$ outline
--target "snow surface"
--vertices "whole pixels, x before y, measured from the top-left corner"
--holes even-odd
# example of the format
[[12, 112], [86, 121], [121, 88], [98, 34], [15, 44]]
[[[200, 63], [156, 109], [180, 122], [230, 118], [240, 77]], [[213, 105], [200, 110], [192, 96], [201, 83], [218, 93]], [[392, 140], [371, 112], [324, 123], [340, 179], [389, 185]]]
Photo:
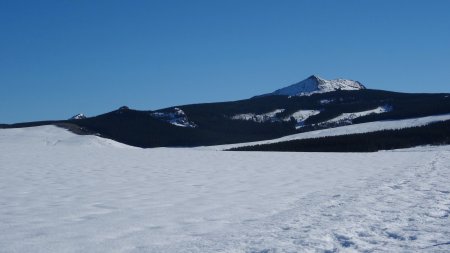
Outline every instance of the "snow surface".
[[198, 126], [193, 122], [189, 120], [185, 112], [179, 108], [173, 108], [171, 112], [152, 112], [151, 114], [152, 116], [167, 122], [173, 125], [181, 127], [185, 127], [194, 128]]
[[290, 135], [275, 139], [262, 141], [242, 143], [211, 146], [196, 147], [196, 149], [205, 150], [224, 150], [239, 147], [282, 142], [286, 141], [295, 140], [333, 136], [362, 133], [373, 132], [383, 130], [402, 129], [404, 128], [421, 126], [436, 122], [450, 120], [450, 114], [442, 114], [444, 115], [439, 115], [416, 118], [409, 119], [377, 121], [373, 122], [363, 123], [344, 126], [313, 131]]
[[279, 119], [275, 116], [279, 113], [283, 112], [286, 109], [277, 109], [275, 110], [267, 113], [261, 114], [248, 113], [242, 114], [238, 114], [231, 117], [231, 119], [236, 120], [246, 120], [253, 121], [261, 123], [264, 122], [268, 122], [279, 121]]
[[358, 90], [365, 89], [365, 86], [360, 83], [361, 82], [351, 80], [343, 79], [339, 79], [327, 80], [314, 75], [302, 81], [286, 87], [277, 90], [266, 95], [279, 95], [296, 96], [300, 96], [309, 95], [317, 93], [323, 93], [330, 92], [338, 90]]
[[288, 121], [292, 118], [294, 118], [297, 123], [296, 128], [297, 129], [303, 127], [304, 123], [305, 120], [312, 116], [319, 114], [322, 111], [316, 110], [300, 110], [290, 115], [282, 120], [287, 121]]
[[[297, 122], [296, 129], [301, 129], [304, 125], [304, 121], [310, 117], [318, 114], [322, 111], [316, 110], [300, 110], [282, 118], [277, 117], [278, 114], [284, 112], [286, 109], [277, 109], [268, 113], [260, 114], [250, 113], [238, 114], [231, 117], [231, 119], [236, 120], [243, 120], [252, 121], [260, 123], [265, 122], [269, 122], [290, 121], [292, 117]], [[344, 123], [351, 124], [354, 119], [365, 116], [373, 114], [379, 114], [391, 111], [392, 107], [388, 105], [384, 105], [373, 109], [359, 112], [343, 113], [335, 118], [319, 123], [317, 125], [324, 125]]]
[[[93, 135], [76, 135], [66, 130], [50, 125], [45, 126], [23, 128], [5, 129], [0, 129], [0, 146], [5, 149], [1, 151], [3, 155], [6, 153], [11, 153], [14, 149], [16, 152], [20, 148], [25, 149], [19, 153], [23, 153], [29, 149], [31, 150], [41, 148], [42, 146], [49, 147], [61, 147], [59, 146], [84, 148], [88, 147], [93, 148], [103, 148], [108, 147], [132, 149], [136, 149], [135, 147], [129, 146], [118, 142]], [[9, 148], [10, 150], [5, 150]]]
[[392, 109], [392, 107], [388, 105], [383, 105], [385, 106], [380, 106], [374, 109], [358, 112], [347, 113], [343, 113], [335, 118], [329, 120], [324, 122], [319, 123], [319, 125], [326, 125], [332, 123], [339, 123], [344, 122], [349, 123], [351, 124], [353, 120], [360, 117], [367, 116], [373, 114], [379, 114], [387, 112], [390, 112]]
[[290, 121], [292, 117], [297, 122], [296, 129], [303, 127], [303, 122], [308, 118], [321, 112], [317, 110], [300, 110], [294, 113], [283, 118], [279, 118], [277, 115], [285, 111], [285, 109], [277, 109], [268, 113], [260, 114], [248, 113], [242, 114], [238, 114], [231, 117], [231, 119], [236, 120], [243, 120], [252, 121], [260, 123], [265, 122], [269, 122]]
[[329, 104], [335, 101], [335, 99], [322, 99], [318, 102], [320, 102], [320, 104], [325, 105], [325, 104]]
[[226, 152], [170, 148], [148, 149], [132, 148], [93, 136], [76, 136], [63, 129], [47, 126], [31, 128], [0, 130], [0, 252], [253, 252], [448, 252], [450, 248], [450, 150], [449, 146], [357, 154], [322, 153]]

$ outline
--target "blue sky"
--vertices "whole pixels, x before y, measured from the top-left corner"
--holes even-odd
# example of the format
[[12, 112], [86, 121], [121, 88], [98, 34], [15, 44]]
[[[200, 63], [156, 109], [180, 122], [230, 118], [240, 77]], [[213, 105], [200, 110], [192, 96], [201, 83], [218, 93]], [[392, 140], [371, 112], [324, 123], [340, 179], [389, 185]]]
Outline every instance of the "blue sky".
[[110, 111], [124, 105], [137, 109], [154, 109], [183, 104], [244, 99], [257, 94], [266, 93], [301, 80], [314, 73], [328, 79], [341, 77], [360, 81], [370, 88], [409, 92], [450, 92], [450, 1], [377, 0], [367, 1], [351, 0], [267, 1], [263, 0], [151, 1], [82, 1], [40, 1], [0, 0], [0, 123], [54, 119], [64, 119], [81, 112], [91, 116]]

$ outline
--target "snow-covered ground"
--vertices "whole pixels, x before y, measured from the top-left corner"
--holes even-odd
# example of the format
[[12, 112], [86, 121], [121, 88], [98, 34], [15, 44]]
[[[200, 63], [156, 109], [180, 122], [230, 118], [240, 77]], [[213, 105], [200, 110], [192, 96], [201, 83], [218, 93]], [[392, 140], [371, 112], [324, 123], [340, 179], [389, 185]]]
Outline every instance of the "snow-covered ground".
[[185, 112], [179, 108], [175, 107], [168, 112], [153, 112], [149, 114], [154, 117], [169, 123], [176, 126], [183, 127], [194, 128], [198, 126], [193, 122], [189, 120]]
[[427, 147], [376, 153], [353, 154], [325, 153], [221, 152], [208, 150], [167, 148], [151, 149], [133, 148], [94, 136], [76, 136], [62, 129], [48, 126], [32, 128], [0, 130], [0, 252], [364, 252], [450, 252], [450, 146]]
[[210, 146], [198, 147], [195, 149], [204, 150], [224, 150], [239, 147], [282, 142], [287, 141], [305, 139], [316, 138], [330, 136], [335, 136], [351, 134], [365, 133], [383, 130], [401, 129], [411, 127], [423, 126], [431, 123], [450, 120], [450, 114], [442, 114], [444, 115], [439, 115], [416, 118], [397, 120], [388, 120], [371, 122], [344, 126], [313, 131], [290, 135], [275, 139], [253, 142], [242, 143]]
[[295, 120], [297, 122], [296, 129], [303, 127], [304, 121], [310, 117], [318, 114], [321, 112], [318, 110], [300, 110], [282, 118], [278, 117], [278, 113], [279, 114], [285, 111], [285, 109], [277, 109], [268, 113], [260, 114], [248, 113], [242, 114], [238, 114], [231, 117], [231, 119], [236, 120], [243, 120], [252, 121], [260, 123], [265, 122], [274, 122]]
[[247, 113], [243, 114], [238, 114], [231, 117], [231, 119], [238, 120], [249, 120], [261, 123], [262, 122], [268, 122], [275, 121], [279, 121], [279, 119], [275, 116], [280, 113], [281, 113], [286, 109], [276, 109], [276, 110], [262, 114]]
[[288, 121], [292, 119], [293, 118], [297, 123], [295, 127], [297, 129], [303, 127], [304, 123], [305, 120], [312, 116], [319, 114], [321, 112], [318, 110], [300, 110], [296, 112], [283, 119], [283, 121]]
[[351, 124], [353, 120], [360, 117], [367, 116], [373, 114], [379, 114], [391, 111], [392, 107], [388, 105], [383, 105], [385, 106], [380, 106], [374, 109], [359, 112], [345, 113], [342, 114], [334, 118], [324, 122], [319, 123], [319, 125], [326, 125], [332, 123], [336, 123], [347, 122]]

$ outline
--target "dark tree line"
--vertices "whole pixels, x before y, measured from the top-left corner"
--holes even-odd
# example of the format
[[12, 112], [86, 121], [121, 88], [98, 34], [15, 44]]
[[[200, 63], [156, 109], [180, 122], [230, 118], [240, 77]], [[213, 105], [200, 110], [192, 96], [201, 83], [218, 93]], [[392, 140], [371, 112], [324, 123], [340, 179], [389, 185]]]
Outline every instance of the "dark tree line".
[[297, 140], [268, 144], [242, 147], [231, 149], [231, 151], [274, 151], [297, 152], [373, 152], [381, 150], [387, 150], [412, 147], [424, 145], [443, 145], [450, 144], [450, 120], [431, 124], [425, 126], [408, 128], [397, 130], [386, 130], [367, 133], [325, 137], [309, 139]]

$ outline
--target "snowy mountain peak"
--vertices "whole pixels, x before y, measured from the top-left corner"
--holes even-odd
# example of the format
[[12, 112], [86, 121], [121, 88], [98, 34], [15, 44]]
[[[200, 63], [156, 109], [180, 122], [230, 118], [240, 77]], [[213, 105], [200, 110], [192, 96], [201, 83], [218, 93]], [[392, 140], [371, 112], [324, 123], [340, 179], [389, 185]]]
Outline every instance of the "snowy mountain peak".
[[304, 80], [294, 84], [277, 90], [266, 95], [280, 95], [297, 96], [310, 95], [316, 93], [321, 93], [330, 92], [338, 90], [356, 90], [367, 89], [360, 82], [346, 79], [337, 79], [327, 80], [320, 77], [316, 75], [313, 75]]
[[324, 79], [316, 75], [312, 75], [307, 78], [308, 79], [319, 80], [317, 81], [321, 80], [325, 80]]
[[82, 113], [78, 114], [70, 118], [70, 120], [75, 120], [84, 119], [88, 118]]

